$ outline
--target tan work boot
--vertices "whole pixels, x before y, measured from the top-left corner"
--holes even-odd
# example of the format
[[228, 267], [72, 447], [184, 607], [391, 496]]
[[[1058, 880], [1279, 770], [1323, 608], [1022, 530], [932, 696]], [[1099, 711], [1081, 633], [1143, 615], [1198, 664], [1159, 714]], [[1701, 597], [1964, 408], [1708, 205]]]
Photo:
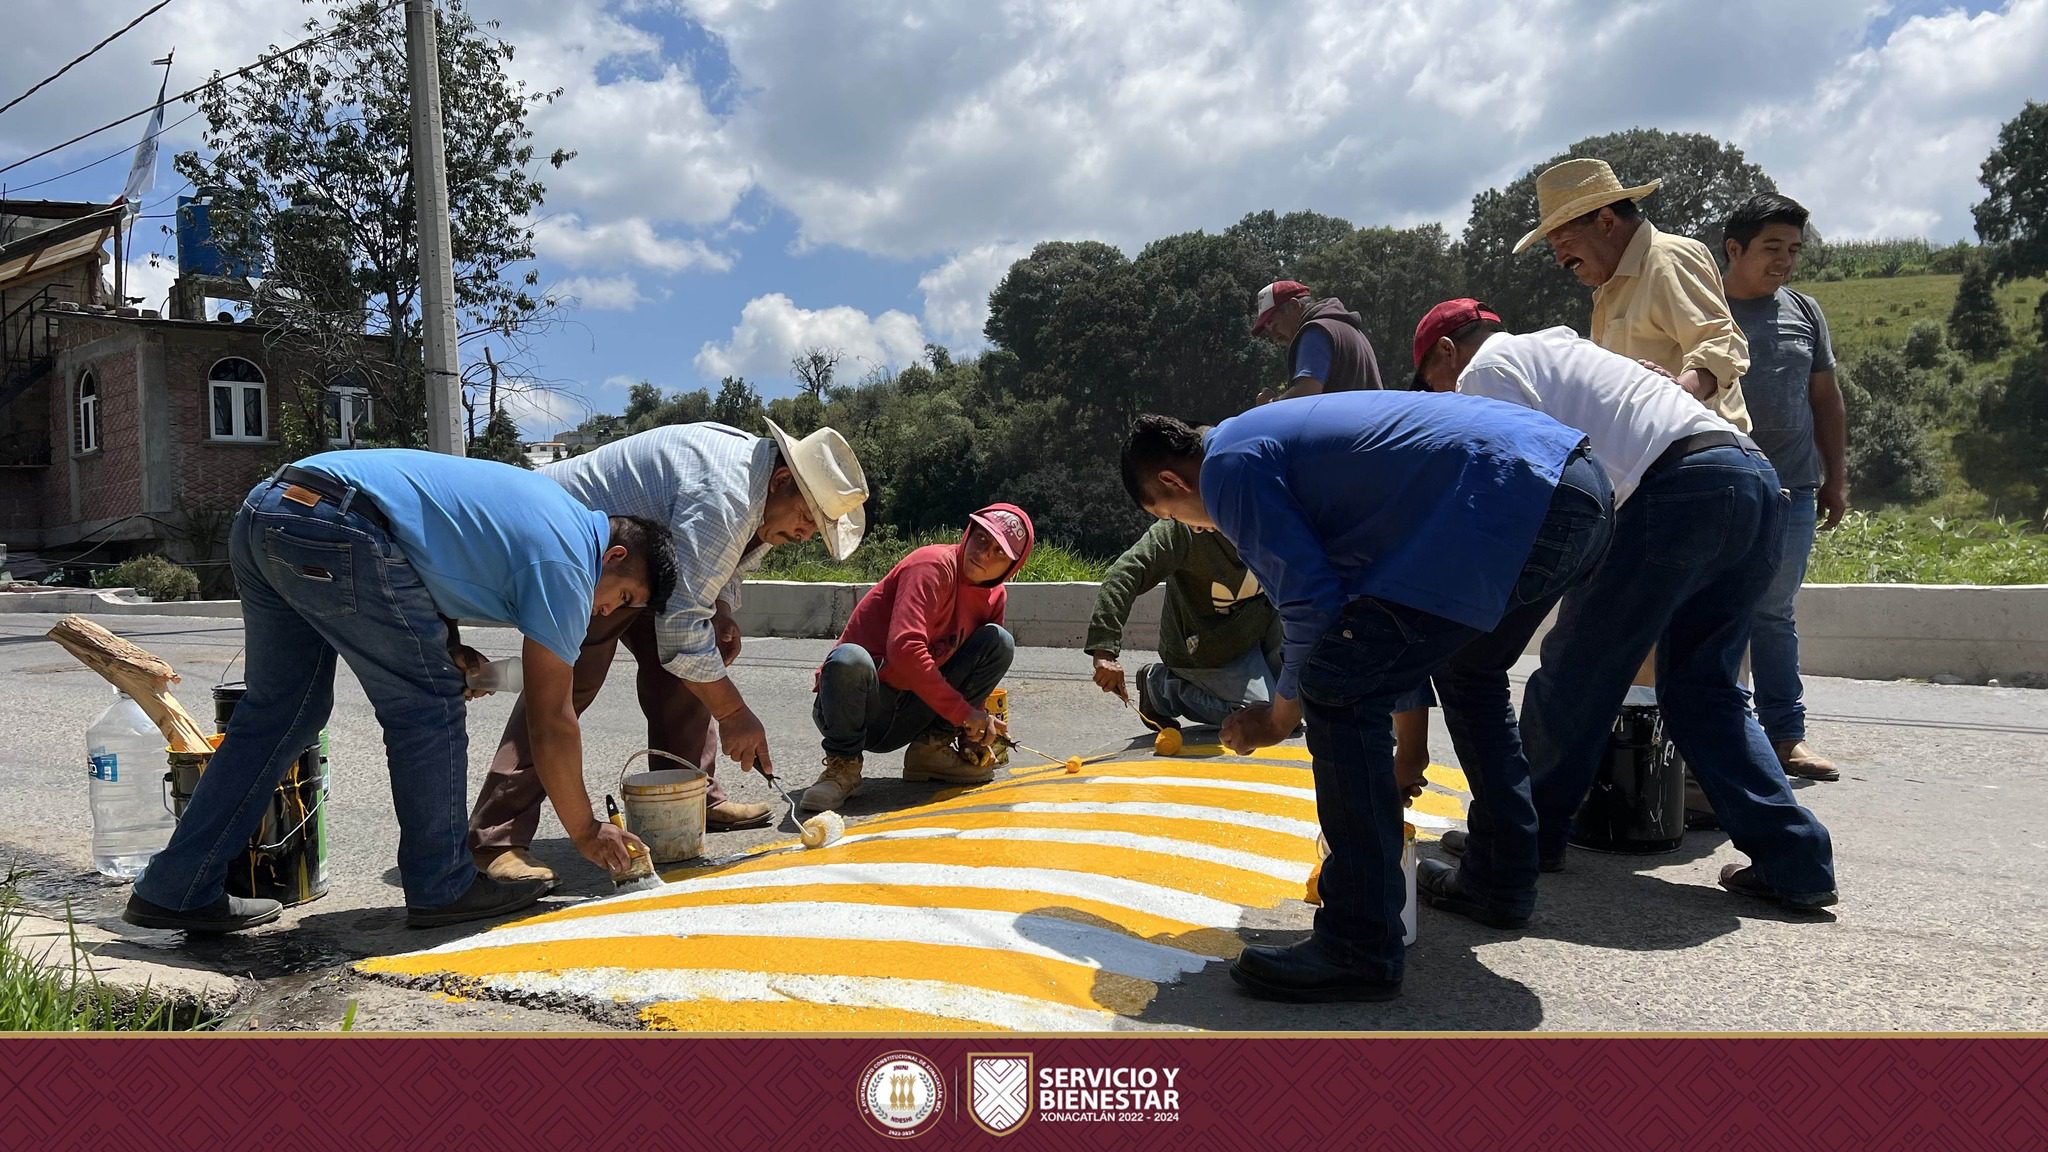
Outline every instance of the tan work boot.
[[979, 754], [972, 754], [957, 747], [952, 736], [922, 736], [905, 749], [903, 764], [903, 776], [906, 781], [931, 781], [944, 784], [965, 785], [986, 783], [993, 779], [994, 765], [992, 757], [985, 764]]
[[823, 759], [824, 771], [817, 782], [805, 789], [801, 804], [803, 811], [820, 812], [836, 809], [861, 787], [863, 762], [861, 757], [842, 757], [827, 755]]
[[511, 883], [535, 880], [554, 882], [557, 876], [551, 869], [535, 861], [528, 849], [521, 847], [512, 847], [498, 850], [486, 860], [479, 852], [479, 871], [497, 881]]
[[771, 821], [771, 807], [764, 803], [744, 802], [728, 799], [707, 806], [706, 817], [707, 831], [730, 831], [767, 826]]
[[1781, 766], [1787, 775], [1822, 781], [1838, 781], [1840, 776], [1837, 766], [1826, 757], [1812, 750], [1804, 740], [1777, 742], [1773, 747]]

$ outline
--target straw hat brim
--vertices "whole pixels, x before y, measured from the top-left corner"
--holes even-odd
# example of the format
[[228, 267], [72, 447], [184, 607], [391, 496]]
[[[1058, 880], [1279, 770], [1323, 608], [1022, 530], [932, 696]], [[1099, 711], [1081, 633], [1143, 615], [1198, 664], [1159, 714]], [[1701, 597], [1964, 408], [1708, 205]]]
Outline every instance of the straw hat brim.
[[1654, 179], [1645, 184], [1593, 193], [1570, 200], [1544, 217], [1537, 227], [1523, 236], [1512, 250], [1518, 256], [1561, 225], [1577, 217], [1622, 200], [1637, 200], [1657, 190], [1661, 185], [1661, 179]]

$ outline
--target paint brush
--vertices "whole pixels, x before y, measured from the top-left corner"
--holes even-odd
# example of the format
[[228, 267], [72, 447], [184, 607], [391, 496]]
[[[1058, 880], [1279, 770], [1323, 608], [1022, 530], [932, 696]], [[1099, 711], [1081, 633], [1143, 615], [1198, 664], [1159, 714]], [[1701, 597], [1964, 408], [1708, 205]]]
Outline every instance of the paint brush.
[[[661, 888], [664, 883], [654, 869], [650, 853], [643, 847], [628, 844], [629, 862], [626, 872], [612, 872], [611, 877], [615, 887], [615, 894], [646, 892]], [[613, 796], [606, 794], [605, 799], [608, 820], [624, 832], [625, 826], [621, 811]]]

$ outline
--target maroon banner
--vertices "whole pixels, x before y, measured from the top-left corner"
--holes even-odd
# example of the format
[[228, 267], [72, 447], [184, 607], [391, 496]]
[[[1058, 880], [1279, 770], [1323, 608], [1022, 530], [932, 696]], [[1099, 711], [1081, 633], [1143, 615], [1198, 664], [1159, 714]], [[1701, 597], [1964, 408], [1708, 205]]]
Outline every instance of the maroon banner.
[[1321, 1149], [1325, 1148], [1654, 1150], [1749, 1149], [2038, 1149], [2048, 1145], [2048, 1038], [1117, 1037], [1036, 1039], [997, 1035], [976, 1039], [601, 1037], [11, 1037], [0, 1040], [0, 1149], [228, 1148], [368, 1152], [401, 1149], [722, 1149], [1000, 1146], [1005, 1149]]

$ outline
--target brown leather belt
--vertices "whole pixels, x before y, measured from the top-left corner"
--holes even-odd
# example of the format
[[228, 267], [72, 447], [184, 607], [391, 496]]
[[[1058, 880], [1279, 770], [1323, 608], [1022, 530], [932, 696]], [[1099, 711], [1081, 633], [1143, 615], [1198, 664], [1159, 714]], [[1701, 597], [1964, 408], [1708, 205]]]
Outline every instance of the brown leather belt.
[[1735, 447], [1754, 454], [1761, 454], [1753, 443], [1738, 433], [1726, 430], [1708, 430], [1689, 435], [1671, 443], [1645, 471], [1645, 475], [1674, 464], [1694, 453], [1720, 447]]
[[[273, 483], [287, 485], [286, 499], [311, 507], [322, 499], [333, 502], [340, 511], [356, 513], [388, 533], [391, 529], [390, 521], [379, 507], [362, 492], [324, 473], [286, 465], [277, 470], [271, 478]], [[313, 499], [302, 498], [301, 492]]]

